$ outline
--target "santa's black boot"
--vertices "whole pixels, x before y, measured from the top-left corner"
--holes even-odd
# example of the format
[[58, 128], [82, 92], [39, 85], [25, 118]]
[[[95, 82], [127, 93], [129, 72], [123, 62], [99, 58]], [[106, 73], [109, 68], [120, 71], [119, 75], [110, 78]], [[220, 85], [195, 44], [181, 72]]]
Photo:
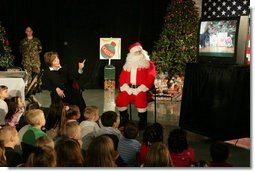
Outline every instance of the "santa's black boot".
[[123, 111], [119, 111], [120, 115], [120, 123], [119, 127], [123, 127], [128, 120], [129, 122], [129, 115], [127, 110]]
[[139, 112], [138, 115], [140, 119], [139, 120], [138, 126], [140, 130], [144, 130], [147, 126], [147, 111], [143, 112]]

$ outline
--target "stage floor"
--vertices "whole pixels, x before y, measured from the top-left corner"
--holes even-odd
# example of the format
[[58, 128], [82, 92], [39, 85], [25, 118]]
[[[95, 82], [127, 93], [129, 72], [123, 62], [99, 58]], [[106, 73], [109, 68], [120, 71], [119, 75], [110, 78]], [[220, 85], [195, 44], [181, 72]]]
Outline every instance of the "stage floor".
[[[168, 133], [173, 129], [179, 127], [179, 119], [180, 113], [181, 101], [176, 101], [156, 100], [156, 121], [164, 126], [164, 143], [167, 143]], [[94, 105], [99, 107], [101, 113], [108, 110], [112, 110], [118, 112], [114, 102], [116, 95], [117, 95], [115, 91], [111, 91], [100, 89], [88, 89], [83, 92], [83, 96], [85, 100], [87, 105]], [[236, 167], [250, 167], [250, 139], [245, 137], [245, 142], [242, 142], [242, 139], [240, 139], [236, 142], [234, 141], [228, 142], [231, 154], [229, 161]], [[196, 156], [196, 160], [210, 160], [209, 148], [212, 141], [211, 139], [201, 135], [187, 131], [187, 135], [188, 141], [191, 146], [195, 148]], [[35, 95], [35, 98], [41, 103], [42, 107], [47, 108], [50, 106], [50, 95], [48, 91], [44, 90], [42, 92]], [[150, 102], [148, 106], [148, 123], [150, 124], [154, 123], [155, 106], [154, 102]], [[135, 107], [131, 105], [132, 120], [138, 121], [137, 111]], [[143, 131], [140, 131], [138, 138], [141, 142]], [[245, 143], [245, 146], [242, 145], [240, 146], [241, 143]], [[239, 143], [237, 144], [231, 144], [233, 143]]]

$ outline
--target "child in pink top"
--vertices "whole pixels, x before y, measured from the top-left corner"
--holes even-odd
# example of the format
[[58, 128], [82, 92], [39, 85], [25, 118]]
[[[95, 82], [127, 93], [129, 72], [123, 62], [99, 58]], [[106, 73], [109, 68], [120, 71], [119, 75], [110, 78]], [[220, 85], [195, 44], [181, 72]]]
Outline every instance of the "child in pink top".
[[21, 97], [17, 96], [16, 97], [12, 97], [8, 102], [8, 108], [9, 110], [5, 118], [6, 124], [13, 127], [17, 127], [16, 126], [19, 122], [19, 121], [25, 110], [25, 103], [22, 99]]

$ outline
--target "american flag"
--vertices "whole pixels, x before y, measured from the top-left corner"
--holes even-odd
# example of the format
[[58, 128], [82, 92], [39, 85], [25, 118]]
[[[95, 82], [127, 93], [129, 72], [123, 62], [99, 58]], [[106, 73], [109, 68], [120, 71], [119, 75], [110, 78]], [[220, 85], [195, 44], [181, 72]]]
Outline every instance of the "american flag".
[[249, 7], [250, 5], [250, 1], [248, 0], [202, 0], [202, 17], [205, 18], [227, 17], [242, 16], [251, 14], [250, 13]]

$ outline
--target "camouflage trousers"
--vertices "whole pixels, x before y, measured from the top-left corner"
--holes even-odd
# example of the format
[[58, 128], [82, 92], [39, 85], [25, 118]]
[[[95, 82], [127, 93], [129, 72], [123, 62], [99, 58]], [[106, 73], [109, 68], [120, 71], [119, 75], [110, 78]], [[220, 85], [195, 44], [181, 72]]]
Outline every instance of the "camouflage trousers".
[[[31, 83], [34, 76], [33, 75], [39, 74], [41, 69], [39, 68], [41, 68], [41, 64], [39, 55], [37, 56], [30, 57], [28, 56], [23, 57], [22, 62], [22, 66], [23, 64], [24, 69], [27, 73], [27, 85], [28, 87]], [[39, 82], [41, 82], [40, 80]]]

